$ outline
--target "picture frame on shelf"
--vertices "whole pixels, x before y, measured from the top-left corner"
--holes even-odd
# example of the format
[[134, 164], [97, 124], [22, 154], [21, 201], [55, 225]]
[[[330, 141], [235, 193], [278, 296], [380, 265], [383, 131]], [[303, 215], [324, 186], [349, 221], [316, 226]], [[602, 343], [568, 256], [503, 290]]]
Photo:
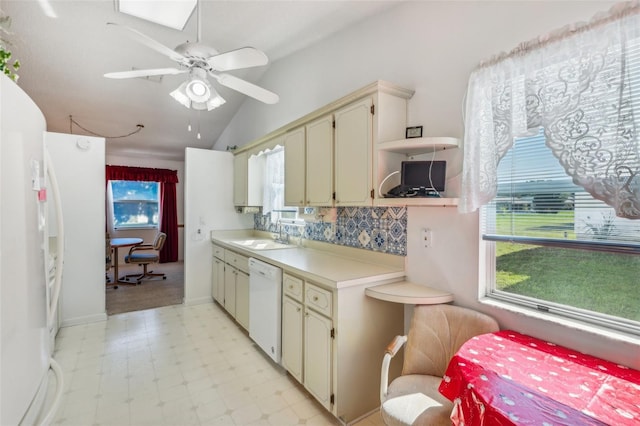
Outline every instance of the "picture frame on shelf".
[[406, 130], [405, 137], [406, 139], [415, 138], [422, 138], [423, 126], [413, 126], [411, 127], [407, 127]]

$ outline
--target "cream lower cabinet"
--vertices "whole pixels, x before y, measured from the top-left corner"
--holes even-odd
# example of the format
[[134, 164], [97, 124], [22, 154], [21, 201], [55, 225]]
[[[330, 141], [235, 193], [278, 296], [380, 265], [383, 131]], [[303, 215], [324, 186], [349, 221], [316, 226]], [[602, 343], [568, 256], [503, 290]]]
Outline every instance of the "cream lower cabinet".
[[288, 370], [290, 374], [300, 382], [303, 382], [303, 308], [302, 300], [303, 280], [283, 272], [283, 281], [282, 330], [282, 334], [281, 338], [282, 346], [282, 364], [284, 368]]
[[[285, 272], [283, 276], [282, 345], [282, 366], [294, 377], [301, 382], [310, 394], [343, 423], [349, 423], [376, 410], [379, 404], [380, 367], [385, 348], [395, 335], [403, 334], [403, 305], [375, 300], [364, 295], [365, 285], [333, 289], [305, 280]], [[399, 373], [401, 362], [391, 366], [390, 377], [396, 377]]]
[[224, 305], [224, 284], [225, 280], [224, 271], [224, 255], [225, 249], [219, 245], [213, 244], [212, 280], [212, 298], [221, 305]]
[[236, 312], [235, 319], [245, 330], [249, 331], [249, 274], [239, 269], [236, 276]]
[[238, 272], [236, 268], [232, 267], [227, 264], [225, 267], [224, 296], [224, 302], [223, 304], [228, 313], [235, 318], [236, 310], [236, 277]]
[[283, 298], [282, 311], [282, 365], [299, 382], [303, 382], [303, 374], [302, 370], [303, 360], [303, 308], [301, 303], [294, 300], [286, 296]]
[[214, 256], [212, 267], [212, 296], [215, 301], [224, 306], [224, 294], [225, 276], [225, 272], [224, 261]]
[[224, 298], [222, 304], [229, 314], [234, 317], [241, 326], [247, 330], [249, 326], [249, 284], [248, 257], [239, 254], [225, 249], [224, 282]]
[[332, 320], [317, 313], [311, 309], [306, 307], [304, 317], [304, 386], [324, 407], [330, 410], [333, 402], [332, 385], [332, 361], [333, 333]]

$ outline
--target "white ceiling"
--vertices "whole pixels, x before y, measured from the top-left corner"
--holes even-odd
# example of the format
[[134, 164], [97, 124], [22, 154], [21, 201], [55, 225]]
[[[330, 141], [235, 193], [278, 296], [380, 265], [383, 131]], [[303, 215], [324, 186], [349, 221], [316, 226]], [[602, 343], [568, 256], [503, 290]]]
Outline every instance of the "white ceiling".
[[[105, 23], [114, 22], [131, 27], [172, 48], [188, 40], [195, 41], [197, 34], [195, 13], [182, 32], [116, 12], [113, 0], [48, 0], [57, 18], [46, 17], [40, 5], [44, 0], [0, 0], [0, 9], [12, 18], [10, 42], [13, 57], [21, 61], [19, 85], [28, 93], [44, 113], [49, 131], [79, 134], [89, 134], [70, 122], [70, 116], [86, 129], [104, 136], [120, 136], [134, 131], [137, 124], [143, 124], [145, 129], [131, 137], [107, 139], [107, 154], [155, 156], [159, 158], [182, 159], [185, 147], [210, 148], [243, 102], [259, 102], [214, 83], [215, 87], [228, 103], [210, 112], [188, 110], [170, 97], [169, 93], [183, 81], [184, 75], [164, 76], [160, 82], [143, 79], [116, 80], [103, 78], [103, 73], [136, 69], [173, 67], [174, 63], [169, 59], [130, 39], [123, 30]], [[201, 5], [202, 23], [202, 42], [222, 52], [245, 46], [252, 46], [264, 51], [272, 62], [308, 46], [370, 16], [380, 13], [399, 1], [223, 1], [203, 0]], [[228, 72], [257, 84], [268, 66]], [[195, 138], [199, 122], [202, 140]], [[194, 129], [191, 133], [186, 131], [189, 121]]]

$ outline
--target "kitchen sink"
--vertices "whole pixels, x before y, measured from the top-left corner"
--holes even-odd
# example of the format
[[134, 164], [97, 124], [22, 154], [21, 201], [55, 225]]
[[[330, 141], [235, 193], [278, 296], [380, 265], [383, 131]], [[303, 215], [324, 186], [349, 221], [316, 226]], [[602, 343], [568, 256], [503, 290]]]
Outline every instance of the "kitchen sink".
[[297, 246], [278, 242], [268, 239], [247, 239], [243, 240], [229, 241], [229, 243], [248, 249], [253, 250], [267, 250], [278, 249], [293, 248]]

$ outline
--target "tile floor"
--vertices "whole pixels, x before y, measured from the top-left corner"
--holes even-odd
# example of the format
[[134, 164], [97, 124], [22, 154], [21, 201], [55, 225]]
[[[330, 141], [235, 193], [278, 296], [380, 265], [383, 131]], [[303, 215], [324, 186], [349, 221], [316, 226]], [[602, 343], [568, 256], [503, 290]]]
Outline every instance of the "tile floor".
[[[64, 328], [59, 331], [54, 356], [64, 371], [64, 396], [53, 424], [59, 425], [112, 425], [117, 426], [136, 425], [334, 425], [340, 423], [327, 412], [292, 378], [263, 355], [236, 323], [215, 303], [193, 306], [177, 305], [110, 316], [107, 321]], [[359, 421], [358, 426], [378, 426], [383, 424], [378, 413]]]

